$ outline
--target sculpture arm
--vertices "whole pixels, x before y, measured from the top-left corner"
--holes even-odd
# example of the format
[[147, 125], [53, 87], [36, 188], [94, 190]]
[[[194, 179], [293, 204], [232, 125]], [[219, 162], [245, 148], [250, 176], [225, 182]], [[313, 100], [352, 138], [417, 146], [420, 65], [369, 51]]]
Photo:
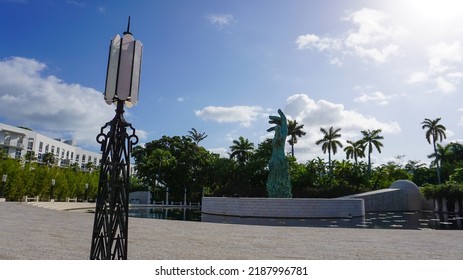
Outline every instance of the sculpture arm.
[[282, 138], [286, 138], [286, 137], [288, 133], [287, 121], [286, 117], [283, 112], [279, 109], [278, 112], [280, 116], [281, 130], [280, 129]]
[[287, 121], [286, 117], [283, 112], [279, 109], [278, 112], [279, 116], [269, 116], [269, 122], [270, 124], [274, 124], [276, 125], [266, 130], [269, 132], [273, 131], [278, 127], [280, 127], [280, 132], [282, 137], [286, 138], [288, 131], [287, 125]]

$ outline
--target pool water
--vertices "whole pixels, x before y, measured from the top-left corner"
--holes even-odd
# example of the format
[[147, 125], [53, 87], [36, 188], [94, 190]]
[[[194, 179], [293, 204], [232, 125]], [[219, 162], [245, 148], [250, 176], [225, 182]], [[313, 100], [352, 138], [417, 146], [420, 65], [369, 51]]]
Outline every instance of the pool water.
[[249, 218], [202, 214], [199, 209], [185, 208], [170, 208], [149, 207], [145, 208], [131, 208], [129, 211], [129, 217], [158, 219], [177, 220], [219, 223], [258, 225], [282, 226], [319, 227], [342, 228], [360, 228], [383, 229], [404, 229], [427, 230], [463, 230], [463, 217], [457, 214], [451, 213], [415, 212], [374, 212], [366, 213], [365, 217], [350, 218], [342, 219], [303, 219], [293, 218], [289, 219], [273, 218]]

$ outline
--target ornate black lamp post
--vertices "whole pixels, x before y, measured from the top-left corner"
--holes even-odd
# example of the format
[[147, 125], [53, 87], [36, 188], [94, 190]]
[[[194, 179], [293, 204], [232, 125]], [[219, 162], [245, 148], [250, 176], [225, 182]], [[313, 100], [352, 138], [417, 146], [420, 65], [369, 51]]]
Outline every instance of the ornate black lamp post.
[[130, 156], [132, 147], [139, 141], [131, 124], [126, 122], [123, 115], [124, 111], [124, 103], [129, 107], [138, 103], [138, 96], [139, 82], [141, 67], [142, 45], [140, 41], [135, 41], [130, 31], [130, 16], [128, 26], [122, 38], [117, 34], [111, 42], [107, 72], [105, 94], [105, 101], [109, 104], [116, 103], [116, 116], [102, 127], [96, 141], [101, 144], [102, 157], [92, 239], [90, 259], [100, 259], [104, 260], [115, 259], [127, 259], [128, 221], [128, 201], [130, 166]]
[[4, 192], [7, 179], [7, 174], [3, 174], [2, 177], [2, 185], [0, 191], [0, 198], [4, 198]]

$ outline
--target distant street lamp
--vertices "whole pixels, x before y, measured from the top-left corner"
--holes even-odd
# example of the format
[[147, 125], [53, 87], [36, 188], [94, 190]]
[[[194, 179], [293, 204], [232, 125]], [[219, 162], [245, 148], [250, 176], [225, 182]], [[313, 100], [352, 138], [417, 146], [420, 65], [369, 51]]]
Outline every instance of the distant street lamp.
[[169, 205], [169, 187], [166, 187], [166, 205]]
[[89, 186], [88, 183], [85, 183], [85, 197], [84, 201], [87, 202], [88, 202], [88, 190]]
[[185, 186], [184, 191], [184, 201], [183, 205], [186, 206], [187, 194], [187, 190]]
[[50, 198], [51, 202], [54, 202], [54, 193], [55, 179], [51, 179], [50, 195]]
[[107, 104], [116, 104], [116, 116], [102, 128], [97, 136], [97, 141], [101, 146], [102, 155], [99, 181], [90, 256], [91, 260], [100, 259], [104, 260], [115, 259], [127, 259], [129, 189], [130, 165], [132, 146], [138, 143], [138, 138], [135, 134], [135, 130], [130, 123], [126, 122], [124, 118], [124, 104], [129, 107], [137, 105], [141, 67], [142, 43], [134, 39], [130, 31], [130, 16], [127, 29], [122, 38], [117, 34], [110, 43], [109, 57], [104, 98]]
[[4, 192], [7, 179], [7, 174], [3, 174], [2, 177], [2, 186], [0, 190], [0, 198], [4, 198]]

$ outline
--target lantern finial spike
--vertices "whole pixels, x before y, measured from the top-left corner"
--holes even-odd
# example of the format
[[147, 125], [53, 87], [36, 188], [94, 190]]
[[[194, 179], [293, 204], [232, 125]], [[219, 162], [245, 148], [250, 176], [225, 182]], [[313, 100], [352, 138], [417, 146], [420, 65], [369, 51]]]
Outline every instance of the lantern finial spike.
[[126, 35], [124, 34], [128, 34], [132, 35], [132, 33], [130, 31], [130, 17], [129, 15], [128, 20], [127, 31], [126, 31], [122, 34]]

